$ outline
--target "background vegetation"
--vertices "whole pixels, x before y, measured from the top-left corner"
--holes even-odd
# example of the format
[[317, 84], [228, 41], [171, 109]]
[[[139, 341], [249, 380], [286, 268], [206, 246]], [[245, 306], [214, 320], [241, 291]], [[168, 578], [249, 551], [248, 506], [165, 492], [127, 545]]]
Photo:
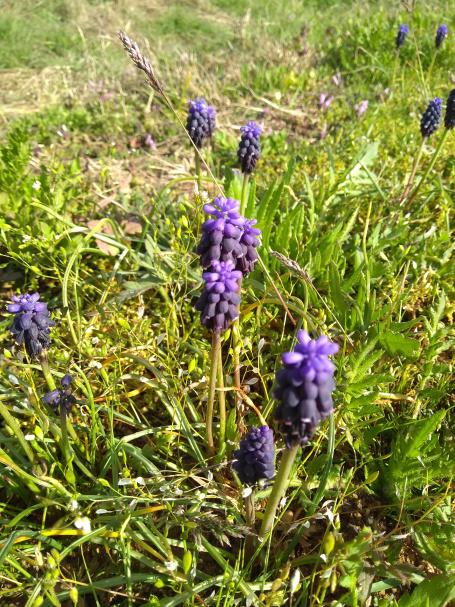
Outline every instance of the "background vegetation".
[[[432, 96], [446, 98], [455, 83], [454, 50], [455, 17], [450, 2], [379, 2], [214, 0], [167, 2], [159, 0], [5, 0], [0, 7], [0, 279], [4, 304], [16, 292], [39, 290], [56, 320], [49, 360], [56, 380], [71, 371], [79, 404], [72, 414], [76, 483], [68, 482], [59, 441], [59, 419], [44, 407], [45, 380], [11, 345], [8, 314], [1, 318], [0, 400], [1, 604], [107, 606], [247, 605], [439, 607], [455, 602], [455, 548], [453, 514], [454, 436], [450, 340], [453, 305], [453, 274], [450, 214], [455, 188], [454, 136], [452, 132], [418, 198], [403, 207], [398, 202], [420, 143], [419, 118]], [[184, 119], [188, 99], [200, 94], [218, 109], [218, 130], [205, 158], [230, 195], [240, 196], [236, 149], [240, 125], [253, 118], [264, 126], [263, 153], [250, 194], [248, 212], [263, 230], [262, 256], [268, 275], [259, 267], [245, 285], [242, 312], [242, 381], [252, 401], [272, 424], [272, 388], [281, 353], [292, 347], [297, 324], [338, 341], [335, 440], [329, 441], [327, 423], [301, 455], [273, 537], [254, 558], [245, 553], [246, 528], [240, 489], [228, 465], [238, 439], [238, 419], [230, 416], [227, 451], [222, 464], [205, 459], [203, 423], [209, 343], [192, 306], [202, 286], [195, 250], [202, 213], [194, 213], [193, 155], [186, 138], [129, 63], [115, 34], [120, 27], [137, 39], [152, 59], [175, 107]], [[435, 57], [434, 36], [438, 24], [446, 22], [451, 35]], [[393, 41], [401, 22], [410, 24], [411, 34], [398, 55]], [[428, 164], [439, 134], [424, 149], [423, 166]], [[248, 426], [259, 423], [253, 410], [247, 411]], [[268, 492], [259, 493], [257, 518]], [[334, 99], [321, 107], [321, 94]], [[230, 342], [227, 334], [223, 350], [228, 357]], [[228, 389], [233, 369], [225, 368]], [[217, 191], [207, 179], [209, 196]], [[363, 115], [358, 104], [369, 101]]]

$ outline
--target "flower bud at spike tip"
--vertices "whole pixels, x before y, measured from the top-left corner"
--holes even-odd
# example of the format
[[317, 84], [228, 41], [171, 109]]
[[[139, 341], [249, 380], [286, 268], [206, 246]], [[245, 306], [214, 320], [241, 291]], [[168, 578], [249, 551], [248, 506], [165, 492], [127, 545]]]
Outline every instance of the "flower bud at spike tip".
[[239, 316], [240, 290], [239, 282], [242, 276], [241, 272], [236, 270], [233, 261], [222, 262], [214, 261], [208, 271], [203, 273], [203, 278], [205, 282], [204, 290], [195, 305], [196, 309], [201, 312], [201, 321], [203, 325], [217, 333], [225, 332], [230, 324]]
[[237, 155], [243, 173], [250, 174], [254, 171], [257, 162], [260, 156], [260, 140], [261, 128], [255, 121], [249, 121], [246, 126], [240, 128], [242, 133]]
[[438, 27], [436, 35], [435, 42], [436, 48], [440, 48], [445, 38], [447, 37], [448, 33], [448, 29], [447, 25], [443, 24]]
[[240, 442], [239, 449], [234, 452], [234, 461], [232, 466], [238, 475], [242, 483], [249, 485], [253, 485], [262, 480], [268, 480], [272, 479], [275, 473], [275, 468], [274, 464], [275, 456], [273, 436], [273, 431], [267, 426], [263, 426], [259, 428], [252, 428], [245, 437]]
[[444, 122], [446, 129], [453, 129], [455, 126], [455, 88], [449, 94], [446, 105], [446, 109]]
[[397, 49], [401, 47], [404, 43], [409, 33], [409, 26], [405, 24], [401, 24], [399, 28], [396, 38], [396, 47]]
[[436, 131], [439, 127], [441, 121], [442, 111], [442, 100], [437, 97], [430, 101], [425, 111], [422, 116], [420, 126], [420, 130], [423, 137], [428, 137]]
[[206, 103], [204, 99], [199, 97], [194, 100], [190, 101], [189, 105], [187, 121], [187, 130], [194, 144], [197, 148], [201, 148], [205, 140], [211, 137], [216, 127], [216, 113], [214, 108]]
[[277, 385], [274, 391], [274, 397], [279, 403], [275, 411], [275, 417], [285, 438], [286, 445], [289, 449], [298, 444], [305, 445], [312, 436], [318, 424], [333, 411], [332, 394], [335, 387], [333, 376], [335, 367], [329, 359], [329, 355], [335, 354], [338, 350], [338, 345], [333, 343], [325, 336], [321, 336], [316, 340], [312, 340], [306, 331], [300, 330], [297, 335], [299, 342], [293, 351], [284, 354], [282, 358], [283, 366], [277, 373], [276, 378]]
[[45, 350], [50, 346], [50, 329], [55, 323], [50, 320], [50, 316], [46, 303], [39, 301], [40, 297], [38, 293], [33, 294], [26, 294], [12, 297], [13, 303], [7, 306], [7, 311], [15, 315], [10, 330], [17, 344], [20, 345], [24, 344], [27, 352], [31, 358], [37, 358]]

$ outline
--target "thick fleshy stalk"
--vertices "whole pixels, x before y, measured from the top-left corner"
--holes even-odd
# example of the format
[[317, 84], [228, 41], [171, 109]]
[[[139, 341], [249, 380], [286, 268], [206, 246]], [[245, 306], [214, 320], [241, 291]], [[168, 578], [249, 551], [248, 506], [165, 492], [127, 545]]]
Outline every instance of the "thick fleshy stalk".
[[296, 445], [290, 449], [285, 449], [273, 486], [272, 491], [269, 497], [262, 521], [260, 532], [260, 537], [266, 537], [273, 527], [276, 513], [281, 500], [285, 493], [290, 481], [290, 473], [300, 445]]

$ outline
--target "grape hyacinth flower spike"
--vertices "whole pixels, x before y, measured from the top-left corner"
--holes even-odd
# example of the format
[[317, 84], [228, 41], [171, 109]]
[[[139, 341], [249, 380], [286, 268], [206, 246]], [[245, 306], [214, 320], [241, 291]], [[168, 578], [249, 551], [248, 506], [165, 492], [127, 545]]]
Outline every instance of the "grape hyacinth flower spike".
[[10, 330], [17, 344], [20, 345], [24, 344], [26, 350], [29, 356], [33, 359], [37, 359], [50, 345], [50, 329], [55, 323], [50, 320], [50, 315], [45, 302], [39, 301], [41, 296], [37, 293], [32, 294], [25, 294], [12, 297], [13, 303], [7, 306], [7, 311], [15, 315]]
[[205, 282], [204, 290], [195, 305], [196, 309], [201, 312], [201, 320], [202, 324], [216, 333], [219, 334], [227, 330], [232, 321], [238, 317], [239, 313], [240, 296], [239, 292], [240, 288], [239, 282], [242, 276], [241, 272], [235, 269], [233, 261], [229, 260], [225, 262], [221, 262], [214, 260], [211, 265], [209, 271], [203, 273], [203, 278]]
[[409, 33], [409, 27], [407, 24], [403, 24], [399, 26], [399, 27], [396, 38], [396, 48], [399, 49], [404, 43]]
[[312, 436], [318, 424], [333, 411], [332, 394], [335, 386], [333, 378], [334, 366], [329, 357], [338, 351], [338, 345], [333, 343], [326, 336], [321, 336], [316, 340], [312, 340], [306, 331], [298, 331], [297, 337], [299, 342], [293, 351], [282, 355], [283, 367], [276, 375], [277, 385], [273, 395], [279, 404], [275, 412], [275, 417], [279, 423], [284, 436], [287, 448], [291, 448], [296, 445], [305, 445]]
[[239, 202], [231, 198], [225, 198], [220, 196], [215, 198], [212, 204], [203, 205], [205, 213], [211, 216], [202, 226], [202, 234], [200, 242], [197, 249], [202, 267], [205, 269], [210, 267], [214, 261], [232, 261], [236, 263], [238, 258], [243, 255], [243, 250], [240, 241], [245, 220], [239, 213]]
[[455, 128], [455, 88], [449, 94], [447, 101], [444, 122], [445, 128], [448, 130]]
[[191, 100], [189, 103], [187, 122], [187, 130], [195, 146], [200, 149], [205, 141], [212, 136], [216, 126], [216, 114], [215, 109], [211, 106], [201, 97], [197, 97], [195, 100]]
[[76, 399], [73, 395], [70, 387], [72, 380], [71, 375], [67, 374], [61, 380], [62, 388], [53, 390], [44, 395], [43, 401], [53, 409], [58, 412], [63, 410], [66, 414], [70, 413], [72, 408], [77, 403]]
[[335, 368], [329, 357], [338, 351], [338, 345], [332, 342], [324, 335], [313, 341], [306, 331], [301, 330], [297, 334], [298, 343], [292, 352], [285, 353], [282, 358], [283, 366], [276, 374], [277, 385], [274, 391], [274, 397], [278, 402], [275, 417], [284, 436], [286, 446], [264, 516], [260, 535], [265, 536], [272, 527], [276, 511], [288, 484], [293, 463], [299, 447], [307, 444], [319, 423], [333, 412], [332, 393], [335, 387], [333, 376]]
[[246, 518], [248, 523], [253, 527], [255, 519], [255, 507], [254, 486], [261, 481], [266, 481], [272, 479], [275, 473], [275, 453], [273, 436], [273, 432], [267, 425], [257, 428], [252, 428], [240, 442], [239, 449], [234, 452], [234, 460], [232, 466], [239, 478], [241, 482], [249, 487], [244, 493]]
[[439, 49], [444, 41], [448, 34], [448, 29], [447, 25], [443, 24], [438, 27], [435, 39], [435, 47]]
[[439, 127], [441, 121], [442, 111], [442, 101], [439, 97], [435, 97], [434, 99], [430, 101], [425, 111], [422, 116], [420, 124], [420, 130], [423, 137], [427, 138], [435, 132]]
[[239, 449], [234, 452], [234, 461], [232, 465], [242, 483], [251, 486], [262, 480], [268, 480], [272, 479], [275, 473], [274, 456], [275, 456], [273, 436], [273, 431], [267, 426], [263, 426], [258, 428], [252, 428], [245, 437], [240, 442]]
[[262, 129], [255, 121], [249, 121], [246, 126], [241, 127], [241, 137], [237, 154], [241, 169], [243, 174], [250, 174], [254, 171], [257, 162], [260, 156], [260, 137]]
[[429, 102], [429, 103], [421, 118], [420, 125], [420, 131], [423, 139], [414, 159], [410, 175], [400, 199], [400, 204], [402, 205], [408, 196], [414, 181], [422, 155], [424, 147], [428, 139], [439, 127], [442, 115], [442, 100], [436, 97]]
[[445, 111], [444, 122], [445, 129], [442, 135], [430, 161], [423, 175], [411, 194], [408, 199], [408, 203], [412, 202], [416, 197], [422, 186], [433, 168], [447, 138], [451, 130], [455, 128], [455, 88], [449, 94], [447, 99]]
[[219, 197], [214, 199], [212, 204], [205, 204], [204, 210], [211, 218], [205, 221], [202, 227], [202, 236], [197, 249], [202, 267], [207, 270], [215, 261], [232, 261], [235, 265], [235, 269], [241, 271], [244, 277], [252, 271], [258, 258], [256, 250], [260, 243], [261, 231], [255, 227], [256, 220], [248, 220], [239, 214], [239, 202], [231, 198]]

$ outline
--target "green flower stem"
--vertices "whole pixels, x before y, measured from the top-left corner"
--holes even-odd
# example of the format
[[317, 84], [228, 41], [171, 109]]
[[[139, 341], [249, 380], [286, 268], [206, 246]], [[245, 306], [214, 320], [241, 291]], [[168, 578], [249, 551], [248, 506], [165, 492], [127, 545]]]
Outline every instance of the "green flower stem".
[[76, 479], [73, 468], [72, 462], [74, 457], [69, 442], [68, 438], [67, 425], [67, 418], [65, 409], [61, 405], [60, 410], [61, 429], [62, 433], [61, 442], [61, 447], [62, 451], [66, 464], [66, 468], [64, 473], [67, 481], [73, 486], [75, 486]]
[[25, 438], [23, 433], [18, 422], [10, 413], [6, 405], [4, 405], [0, 400], [0, 415], [4, 418], [5, 422], [11, 429], [22, 447], [28, 458], [33, 465], [35, 458], [34, 454]]
[[290, 473], [298, 450], [300, 446], [298, 445], [290, 449], [286, 449], [282, 458], [279, 469], [276, 476], [263, 518], [260, 533], [260, 537], [266, 537], [272, 528], [274, 523], [276, 512], [280, 502], [288, 486], [290, 479]]
[[220, 455], [224, 450], [225, 446], [226, 422], [226, 405], [224, 387], [224, 379], [223, 368], [222, 353], [221, 344], [218, 350], [218, 358], [217, 367], [218, 385], [219, 391], [218, 395], [219, 403], [219, 416], [220, 420], [219, 429], [219, 451]]
[[424, 147], [429, 137], [424, 137], [419, 148], [414, 160], [412, 168], [411, 173], [408, 180], [400, 199], [400, 205], [404, 204], [405, 201], [410, 191], [413, 184], [418, 167], [420, 163], [421, 158]]
[[248, 192], [249, 176], [246, 172], [243, 175], [242, 189], [241, 193], [240, 210], [240, 214], [242, 215], [244, 214], [246, 210], [248, 197]]
[[441, 151], [447, 137], [449, 133], [449, 129], [446, 129], [441, 137], [437, 147], [429, 164], [424, 174], [414, 190], [411, 194], [408, 200], [408, 204], [412, 202], [415, 198], [421, 187], [426, 180], [430, 172], [433, 168], [436, 161]]
[[[308, 509], [307, 514], [309, 516], [313, 515], [316, 511], [322, 498], [323, 498], [333, 464], [333, 459], [335, 447], [335, 441], [336, 431], [334, 414], [329, 416], [328, 440], [327, 451], [327, 457], [318, 488], [311, 504]], [[280, 562], [285, 562], [293, 552], [295, 547], [297, 546], [305, 532], [305, 527], [301, 526], [294, 535], [290, 543], [284, 552], [281, 557]]]
[[46, 353], [41, 353], [39, 360], [41, 365], [42, 371], [50, 391], [56, 390], [56, 384], [52, 375], [50, 369]]
[[241, 394], [240, 359], [241, 346], [240, 327], [239, 319], [237, 318], [232, 325], [232, 348], [233, 354], [234, 376], [234, 384], [236, 391], [236, 405], [239, 421], [241, 420], [240, 412], [242, 400]]
[[216, 332], [213, 332], [212, 337], [212, 344], [210, 358], [211, 363], [209, 383], [209, 389], [206, 416], [206, 427], [207, 445], [209, 454], [213, 455], [215, 450], [214, 448], [213, 427], [214, 402], [215, 398], [217, 377], [217, 371], [219, 356], [218, 352], [221, 348], [220, 334]]
[[254, 488], [251, 492], [244, 500], [246, 519], [248, 525], [252, 528], [254, 528], [255, 520], [255, 493]]

